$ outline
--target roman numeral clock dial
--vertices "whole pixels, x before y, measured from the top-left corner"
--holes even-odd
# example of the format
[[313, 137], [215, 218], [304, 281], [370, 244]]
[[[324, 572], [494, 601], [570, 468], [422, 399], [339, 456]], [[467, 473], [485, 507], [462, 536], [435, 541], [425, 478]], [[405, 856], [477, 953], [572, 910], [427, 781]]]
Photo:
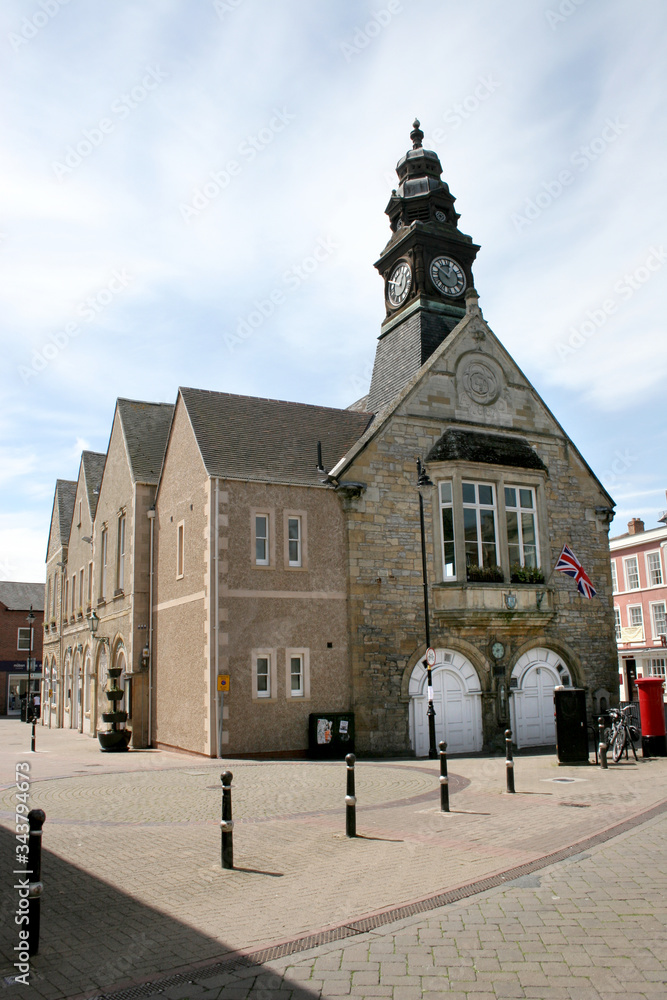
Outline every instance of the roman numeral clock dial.
[[393, 270], [387, 282], [387, 298], [391, 306], [397, 307], [403, 304], [409, 293], [412, 282], [412, 272], [410, 267], [407, 262], [401, 261]]
[[459, 297], [466, 288], [466, 277], [460, 265], [450, 257], [440, 256], [432, 261], [430, 267], [430, 276], [433, 283], [442, 294], [451, 297]]

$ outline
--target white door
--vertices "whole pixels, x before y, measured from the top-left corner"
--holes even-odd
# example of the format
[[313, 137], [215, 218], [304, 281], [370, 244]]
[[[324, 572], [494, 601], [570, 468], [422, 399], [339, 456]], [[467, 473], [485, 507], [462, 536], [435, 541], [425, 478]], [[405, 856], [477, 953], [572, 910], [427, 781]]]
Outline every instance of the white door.
[[521, 687], [512, 693], [512, 729], [517, 747], [551, 745], [556, 743], [553, 693], [555, 685], [561, 683], [556, 673], [544, 664], [532, 665], [522, 678]]
[[[467, 693], [463, 679], [454, 671], [447, 669], [440, 669], [436, 666], [432, 673], [434, 698], [436, 745], [443, 740], [447, 742], [447, 753], [474, 752], [481, 749], [482, 741], [481, 708], [479, 696]], [[428, 700], [425, 692], [423, 696], [414, 698], [414, 713], [415, 751], [417, 756], [428, 756], [429, 747], [427, 711]]]

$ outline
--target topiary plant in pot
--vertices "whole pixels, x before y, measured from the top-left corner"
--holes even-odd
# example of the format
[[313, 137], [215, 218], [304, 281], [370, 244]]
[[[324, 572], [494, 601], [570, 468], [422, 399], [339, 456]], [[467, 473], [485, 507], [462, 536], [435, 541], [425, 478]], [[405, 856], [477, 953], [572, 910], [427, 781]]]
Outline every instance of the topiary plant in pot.
[[118, 667], [108, 669], [109, 679], [109, 685], [105, 693], [110, 703], [110, 711], [101, 714], [103, 721], [110, 724], [110, 729], [106, 731], [98, 731], [98, 738], [102, 751], [113, 752], [127, 751], [132, 732], [127, 730], [124, 725], [127, 720], [128, 715], [126, 711], [117, 709], [117, 705], [123, 698], [124, 692], [118, 685], [118, 678], [123, 670]]

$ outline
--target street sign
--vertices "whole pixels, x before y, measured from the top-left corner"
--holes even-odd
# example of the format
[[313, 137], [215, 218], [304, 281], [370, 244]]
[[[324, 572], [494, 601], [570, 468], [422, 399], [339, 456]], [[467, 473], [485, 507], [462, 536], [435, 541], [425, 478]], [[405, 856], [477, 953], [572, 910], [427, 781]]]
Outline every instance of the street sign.
[[217, 688], [218, 692], [229, 692], [230, 688], [230, 675], [217, 675]]
[[427, 664], [431, 667], [435, 665], [436, 659], [436, 653], [434, 649], [429, 647], [426, 653], [426, 658]]

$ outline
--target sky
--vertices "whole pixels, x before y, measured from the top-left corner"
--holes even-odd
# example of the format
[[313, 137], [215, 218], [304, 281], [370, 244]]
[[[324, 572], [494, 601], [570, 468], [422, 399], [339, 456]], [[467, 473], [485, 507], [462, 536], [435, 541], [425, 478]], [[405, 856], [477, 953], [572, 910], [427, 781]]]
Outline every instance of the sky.
[[385, 209], [416, 115], [425, 133], [424, 146], [437, 151], [461, 216], [459, 227], [482, 246], [473, 273], [485, 318], [573, 440], [617, 504], [612, 537], [635, 515], [652, 528], [667, 505], [665, 298], [667, 259], [665, 160], [667, 7], [659, 0], [515, 0], [509, 4], [439, 0], [4, 0], [0, 9], [0, 170], [0, 579], [41, 581], [56, 478], [77, 479], [81, 450], [106, 451], [116, 397], [174, 402], [179, 385], [345, 408], [367, 391], [384, 305], [382, 282], [373, 266], [390, 235]]

